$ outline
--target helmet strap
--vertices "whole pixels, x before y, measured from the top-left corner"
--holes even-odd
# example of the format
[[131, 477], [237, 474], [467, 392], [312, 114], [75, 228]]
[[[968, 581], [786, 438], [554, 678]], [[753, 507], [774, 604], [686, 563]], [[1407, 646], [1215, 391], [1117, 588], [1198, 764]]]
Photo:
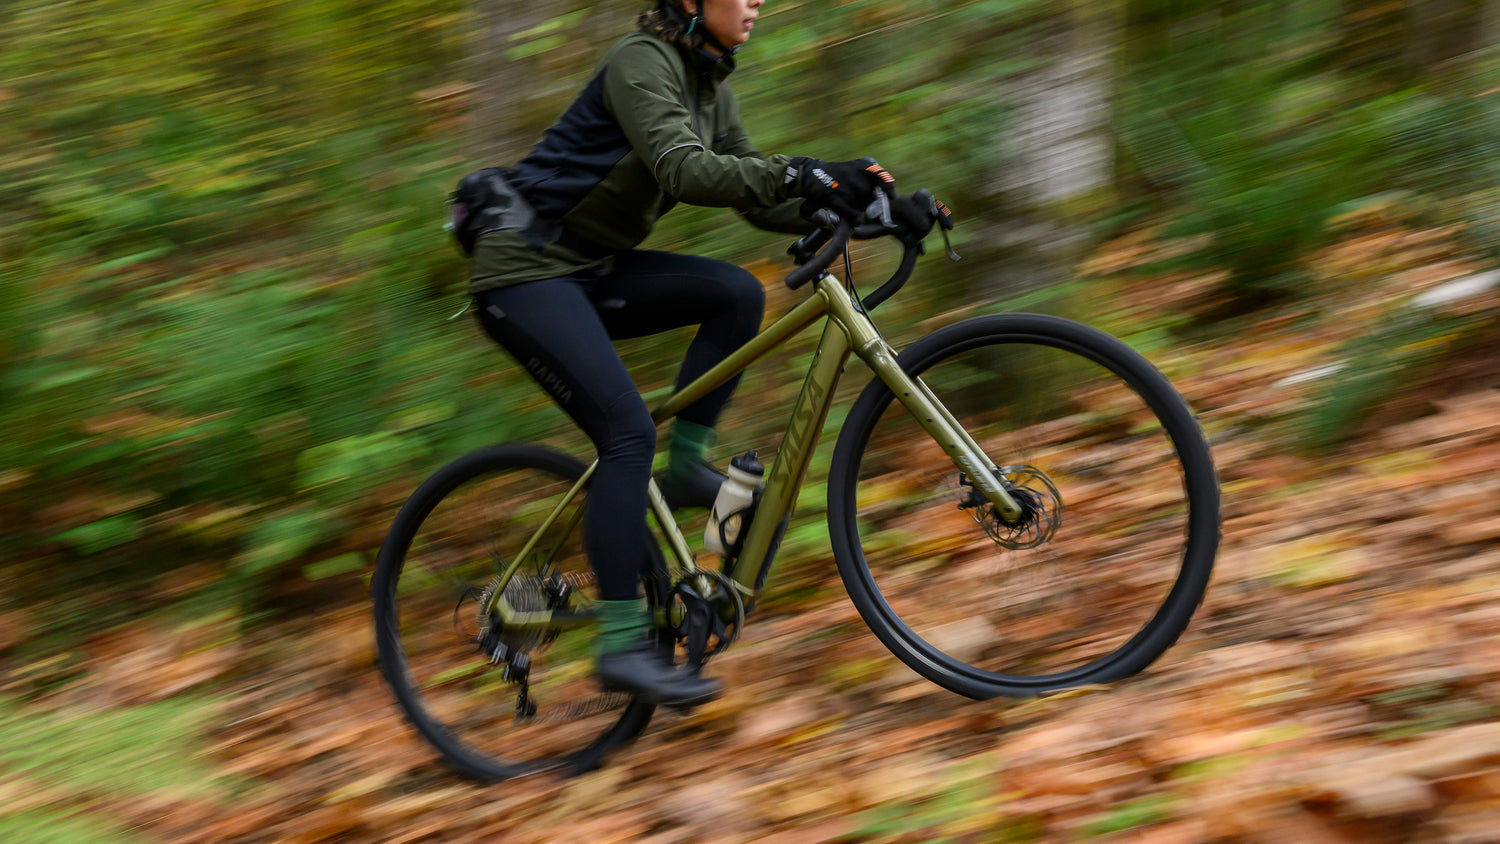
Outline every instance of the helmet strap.
[[[703, 0], [698, 0], [697, 11], [692, 14], [691, 18], [678, 0], [659, 0], [659, 6], [668, 17], [677, 21], [687, 20], [686, 34], [691, 36], [696, 32], [698, 24], [703, 21], [702, 9]], [[728, 47], [720, 42], [706, 27], [700, 37], [727, 56], [735, 55], [736, 49]]]

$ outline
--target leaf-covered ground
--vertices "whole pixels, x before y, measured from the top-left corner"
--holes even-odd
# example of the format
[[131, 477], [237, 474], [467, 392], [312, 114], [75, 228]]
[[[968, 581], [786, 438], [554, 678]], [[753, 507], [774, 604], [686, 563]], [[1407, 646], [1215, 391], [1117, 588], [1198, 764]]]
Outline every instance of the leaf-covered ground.
[[[1411, 297], [1476, 269], [1424, 261], [1422, 267], [1359, 280], [1298, 312], [1277, 311], [1231, 335], [1149, 349], [1197, 409], [1213, 443], [1225, 497], [1222, 549], [1209, 597], [1183, 640], [1142, 676], [1112, 686], [1028, 701], [967, 701], [934, 687], [885, 654], [843, 595], [826, 548], [794, 563], [801, 590], [753, 618], [740, 642], [711, 669], [729, 683], [726, 697], [690, 715], [660, 713], [645, 735], [597, 772], [567, 781], [543, 776], [479, 787], [449, 774], [400, 718], [376, 671], [363, 582], [357, 574], [334, 579], [295, 616], [247, 635], [227, 616], [128, 625], [40, 663], [7, 662], [0, 678], [0, 839], [12, 842], [382, 842], [725, 841], [1204, 842], [1483, 842], [1500, 840], [1500, 388], [1491, 354], [1449, 350], [1422, 379], [1368, 411], [1355, 439], [1340, 448], [1297, 448], [1320, 405], [1336, 400], [1355, 342], [1416, 311]], [[1099, 259], [1100, 288], [1141, 315], [1199, 308], [1203, 279], [1120, 280], [1110, 274], [1134, 261], [1131, 244], [1117, 244]], [[1423, 246], [1373, 235], [1325, 258], [1333, 265]], [[27, 610], [0, 615], [0, 649], [28, 635]], [[1489, 320], [1498, 313], [1493, 289], [1454, 306]], [[1496, 335], [1489, 327], [1465, 338], [1481, 351]]]

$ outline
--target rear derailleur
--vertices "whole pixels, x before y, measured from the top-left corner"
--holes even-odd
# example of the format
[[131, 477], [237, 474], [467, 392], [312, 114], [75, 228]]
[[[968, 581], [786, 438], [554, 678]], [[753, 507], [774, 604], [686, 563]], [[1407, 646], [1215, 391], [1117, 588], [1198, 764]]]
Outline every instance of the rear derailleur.
[[[480, 635], [475, 638], [479, 649], [491, 665], [502, 667], [502, 679], [518, 687], [514, 720], [521, 721], [534, 717], [537, 712], [536, 702], [530, 697], [529, 688], [532, 650], [549, 643], [556, 635], [506, 631], [500, 618], [494, 612], [480, 620]], [[566, 609], [574, 587], [555, 572], [546, 578], [515, 576], [504, 592], [513, 605], [521, 604], [518, 609], [533, 610], [538, 603], [550, 610]], [[481, 592], [479, 606], [486, 607], [499, 580]]]

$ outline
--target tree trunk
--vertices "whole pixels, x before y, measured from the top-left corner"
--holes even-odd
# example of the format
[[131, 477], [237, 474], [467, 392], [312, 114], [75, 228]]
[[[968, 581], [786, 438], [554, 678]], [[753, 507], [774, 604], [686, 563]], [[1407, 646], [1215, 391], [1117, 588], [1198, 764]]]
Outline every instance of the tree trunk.
[[1002, 270], [978, 293], [988, 299], [1011, 297], [1067, 280], [1092, 244], [1081, 216], [1112, 185], [1113, 153], [1109, 135], [1109, 89], [1116, 28], [1107, 17], [1083, 4], [1077, 4], [1059, 20], [1054, 34], [1037, 42], [1037, 54], [1052, 57], [1040, 68], [1016, 80], [1011, 87], [1013, 117], [1008, 126], [1001, 180], [1003, 215], [989, 236], [998, 249], [992, 260]]
[[1482, 48], [1484, 35], [1482, 27], [1486, 4], [1481, 0], [1425, 0], [1417, 11], [1414, 23], [1413, 46], [1417, 63], [1425, 73], [1431, 73], [1440, 70], [1451, 63], [1461, 64]]
[[1483, 15], [1484, 21], [1482, 26], [1484, 34], [1481, 40], [1484, 52], [1488, 54], [1487, 59], [1493, 63], [1496, 59], [1495, 52], [1500, 49], [1500, 0], [1489, 0], [1485, 4]]
[[476, 30], [471, 42], [470, 77], [476, 82], [469, 145], [476, 163], [492, 164], [513, 163], [523, 155], [532, 139], [517, 128], [524, 124], [522, 110], [527, 100], [531, 63], [526, 60], [511, 60], [508, 55], [519, 34], [529, 31], [544, 22], [554, 10], [551, 3], [516, 0], [472, 0]]

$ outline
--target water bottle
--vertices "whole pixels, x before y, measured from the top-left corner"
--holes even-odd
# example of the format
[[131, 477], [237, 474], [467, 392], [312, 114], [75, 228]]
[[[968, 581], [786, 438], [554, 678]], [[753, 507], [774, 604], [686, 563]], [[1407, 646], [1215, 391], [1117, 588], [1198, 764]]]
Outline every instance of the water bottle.
[[763, 486], [764, 467], [758, 462], [756, 452], [752, 450], [731, 460], [727, 479], [721, 486], [710, 512], [704, 538], [706, 548], [724, 557], [736, 556]]

